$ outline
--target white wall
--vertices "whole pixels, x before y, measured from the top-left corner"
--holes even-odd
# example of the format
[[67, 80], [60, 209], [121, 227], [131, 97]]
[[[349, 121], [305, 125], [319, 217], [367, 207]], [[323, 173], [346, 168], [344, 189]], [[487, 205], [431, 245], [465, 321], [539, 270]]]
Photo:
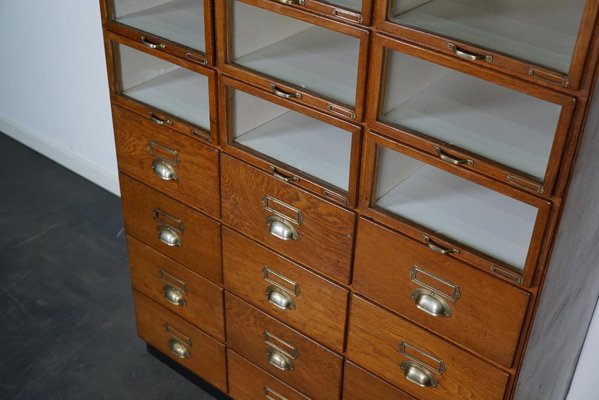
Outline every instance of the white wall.
[[98, 0], [0, 0], [0, 37], [2, 41], [0, 60], [0, 130], [92, 181], [114, 193], [118, 193], [117, 169], [113, 138], [99, 8]]
[[[98, 4], [98, 0], [0, 0], [0, 36], [3, 48], [0, 58], [0, 130], [112, 192], [118, 194], [117, 170], [109, 105], [109, 100]], [[595, 400], [597, 394], [593, 391], [599, 366], [599, 307], [595, 314], [568, 400]]]

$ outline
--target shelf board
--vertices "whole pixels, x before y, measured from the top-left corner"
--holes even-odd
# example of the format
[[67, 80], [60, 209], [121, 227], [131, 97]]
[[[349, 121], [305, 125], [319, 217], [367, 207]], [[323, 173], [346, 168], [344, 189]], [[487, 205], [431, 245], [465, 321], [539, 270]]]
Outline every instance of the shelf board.
[[382, 196], [376, 202], [376, 206], [451, 238], [504, 262], [520, 270], [524, 267], [538, 211], [536, 208], [433, 167], [423, 164], [419, 169]]
[[359, 45], [359, 39], [324, 28], [314, 26], [298, 33], [233, 60], [234, 63], [256, 71], [293, 84], [309, 91], [317, 93], [351, 107], [355, 107], [357, 80]]
[[148, 105], [194, 124], [205, 129], [210, 130], [208, 78], [200, 74], [182, 68], [178, 68], [172, 71], [124, 91], [123, 94]]
[[405, 127], [487, 158], [535, 177], [543, 182], [561, 111], [561, 106], [451, 70], [443, 77], [423, 89], [383, 116], [382, 120], [398, 126]]
[[545, 1], [537, 1], [536, 5], [528, 1], [511, 1], [510, 5], [494, 0], [471, 1], [465, 0], [434, 0], [390, 18], [394, 22], [497, 51], [563, 73], [568, 73], [585, 2], [584, 0], [553, 1], [549, 4]]
[[200, 51], [205, 52], [204, 12], [202, 0], [174, 0], [164, 4], [133, 13], [123, 15], [116, 18], [116, 21], [135, 28]]
[[336, 127], [292, 111], [288, 111], [274, 119], [234, 139], [236, 142], [284, 163], [305, 173], [320, 179], [344, 191], [348, 191], [350, 165], [351, 143], [351, 134]]

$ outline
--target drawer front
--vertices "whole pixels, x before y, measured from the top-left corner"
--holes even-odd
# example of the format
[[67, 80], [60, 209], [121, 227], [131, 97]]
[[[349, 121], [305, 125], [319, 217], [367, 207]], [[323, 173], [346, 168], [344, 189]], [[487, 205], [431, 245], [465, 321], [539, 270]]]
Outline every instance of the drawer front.
[[120, 177], [124, 220], [127, 233], [139, 239], [193, 270], [216, 282], [222, 282], [220, 225], [219, 223], [126, 176], [121, 174]]
[[259, 399], [270, 400], [310, 400], [309, 398], [257, 367], [253, 364], [229, 349], [227, 352], [228, 360], [229, 395], [236, 400], [255, 400]]
[[361, 298], [354, 296], [352, 300], [347, 352], [348, 358], [409, 393], [422, 400], [473, 399], [502, 400], [510, 376], [506, 373], [496, 368], [397, 316], [390, 313]]
[[320, 199], [289, 184], [280, 181], [236, 159], [223, 155], [221, 162], [222, 219], [226, 223], [261, 243], [303, 264], [308, 265], [328, 276], [345, 283], [349, 282], [350, 268], [352, 254], [355, 214], [342, 208]]
[[370, 400], [374, 399], [395, 400], [415, 400], [413, 397], [406, 394], [372, 374], [355, 365], [350, 362], [345, 362], [344, 374], [343, 400]]
[[340, 392], [342, 365], [342, 358], [294, 330], [290, 328], [231, 294], [226, 293], [225, 299], [226, 309], [227, 342], [229, 347], [268, 372], [314, 399], [338, 399]]
[[223, 289], [144, 244], [133, 237], [127, 237], [129, 261], [133, 287], [164, 307], [197, 326], [219, 340], [224, 342], [224, 320]]
[[226, 391], [226, 377], [225, 346], [170, 312], [161, 307], [138, 292], [134, 291], [134, 299], [135, 303], [138, 334], [142, 339], [185, 367], [222, 391]]
[[353, 285], [355, 290], [438, 334], [465, 346], [508, 367], [512, 365], [529, 299], [527, 293], [474, 268], [466, 265], [452, 258], [435, 253], [423, 245], [365, 219], [360, 219], [358, 225]]
[[218, 157], [218, 151], [172, 130], [157, 125], [146, 118], [118, 106], [112, 106], [115, 131], [115, 137], [119, 168], [124, 172], [190, 206], [217, 217], [220, 213]]
[[223, 228], [223, 266], [225, 287], [255, 306], [339, 352], [343, 351], [348, 291], [328, 281], [231, 230]]

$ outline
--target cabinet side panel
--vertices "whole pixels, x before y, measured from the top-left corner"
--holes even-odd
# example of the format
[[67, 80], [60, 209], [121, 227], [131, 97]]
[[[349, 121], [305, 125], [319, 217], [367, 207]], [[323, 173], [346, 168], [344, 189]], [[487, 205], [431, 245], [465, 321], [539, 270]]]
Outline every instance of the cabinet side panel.
[[[516, 389], [515, 400], [562, 400], [566, 398], [599, 292], [599, 225], [599, 208], [596, 203], [599, 198], [599, 161], [597, 154], [599, 147], [599, 96], [595, 96], [590, 111], [554, 249], [532, 331]], [[594, 93], [599, 95], [599, 80]]]

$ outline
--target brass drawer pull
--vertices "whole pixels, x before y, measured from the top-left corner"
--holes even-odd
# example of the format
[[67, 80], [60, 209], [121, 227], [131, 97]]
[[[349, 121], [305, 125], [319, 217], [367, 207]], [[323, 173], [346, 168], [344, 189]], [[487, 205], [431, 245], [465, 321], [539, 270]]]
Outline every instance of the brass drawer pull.
[[184, 229], [183, 221], [159, 209], [153, 209], [153, 219], [159, 223], [157, 230], [159, 240], [169, 247], [182, 246], [182, 239], [180, 235]]
[[443, 152], [443, 151], [440, 147], [436, 146], [432, 147], [440, 159], [444, 161], [453, 165], [465, 165], [472, 166], [474, 165], [474, 161], [470, 159], [459, 159], [452, 157], [449, 155]]
[[296, 309], [296, 305], [291, 296], [281, 289], [277, 287], [273, 286], [269, 286], [266, 290], [266, 295], [269, 303], [280, 309], [285, 310], [292, 310]]
[[453, 43], [448, 43], [448, 47], [453, 53], [453, 54], [462, 59], [469, 61], [482, 61], [493, 62], [493, 57], [489, 55], [482, 55], [471, 53], [466, 52], [460, 49]]
[[264, 331], [263, 336], [264, 341], [267, 346], [266, 354], [269, 364], [282, 371], [294, 371], [294, 361], [298, 356], [297, 348], [280, 338], [267, 331]]
[[289, 176], [287, 176], [279, 172], [275, 167], [271, 165], [270, 167], [272, 176], [278, 180], [279, 180], [286, 183], [294, 182], [298, 182], [299, 178], [298, 177], [293, 175]]
[[157, 176], [161, 179], [166, 181], [177, 180], [178, 176], [175, 167], [167, 161], [160, 159], [154, 159], [152, 162], [152, 169]]
[[298, 240], [299, 236], [297, 232], [293, 226], [286, 220], [278, 216], [273, 215], [267, 218], [267, 225], [271, 234], [279, 239], [286, 241], [293, 240]]
[[437, 253], [444, 255], [450, 255], [448, 254], [459, 255], [460, 251], [456, 249], [446, 249], [438, 245], [433, 242], [432, 241], [429, 236], [425, 235], [424, 237], [424, 241], [428, 248]]
[[288, 5], [305, 5], [305, 0], [276, 0], [280, 3]]
[[179, 153], [175, 150], [160, 144], [152, 140], [148, 142], [147, 148], [149, 153], [154, 159], [152, 162], [152, 169], [157, 176], [165, 181], [176, 180], [178, 179], [178, 177], [175, 166], [179, 164]]
[[445, 316], [449, 317], [453, 313], [448, 303], [443, 299], [439, 297], [432, 292], [425, 289], [416, 289], [411, 296], [414, 300], [418, 309], [434, 317]]
[[148, 39], [144, 36], [141, 36], [140, 40], [143, 45], [148, 48], [153, 49], [162, 49], [166, 48], [166, 45], [162, 43], [153, 43], [147, 40]]
[[282, 371], [293, 371], [294, 367], [293, 362], [285, 355], [279, 351], [272, 348], [268, 348], [267, 351], [268, 360], [269, 364]]
[[162, 119], [156, 116], [154, 112], [150, 112], [149, 115], [149, 119], [155, 123], [162, 126], [165, 125], [172, 125], [172, 121], [168, 119]]
[[174, 338], [173, 338], [169, 340], [169, 346], [171, 353], [172, 353], [177, 357], [181, 359], [187, 359], [191, 358], [189, 350], [185, 344]]
[[282, 90], [275, 84], [271, 83], [270, 86], [272, 93], [279, 97], [286, 99], [293, 99], [295, 98], [300, 99], [302, 98], [302, 94], [298, 92], [289, 93]]
[[266, 282], [270, 284], [267, 288], [265, 292], [268, 302], [278, 308], [285, 310], [295, 310], [296, 306], [294, 298], [299, 296], [301, 292], [300, 287], [298, 283], [271, 269], [271, 268], [265, 266], [263, 269], [263, 277]]
[[437, 387], [437, 383], [432, 373], [428, 370], [413, 362], [409, 361], [405, 361], [399, 366], [404, 372], [404, 378], [409, 381], [419, 386], [424, 388], [429, 387]]
[[177, 247], [182, 245], [182, 241], [179, 233], [170, 227], [162, 225], [158, 227], [158, 236], [160, 241], [166, 245], [170, 247]]
[[163, 287], [164, 296], [167, 301], [172, 304], [176, 306], [185, 306], [186, 304], [185, 294], [189, 291], [185, 282], [177, 278], [171, 274], [161, 269], [159, 272], [160, 278], [165, 284]]

